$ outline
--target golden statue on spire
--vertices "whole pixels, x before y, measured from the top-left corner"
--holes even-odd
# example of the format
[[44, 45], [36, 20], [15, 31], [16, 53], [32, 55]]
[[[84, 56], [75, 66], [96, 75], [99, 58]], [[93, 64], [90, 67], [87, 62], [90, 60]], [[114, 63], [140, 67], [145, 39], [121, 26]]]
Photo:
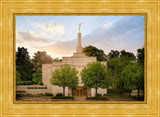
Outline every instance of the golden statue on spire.
[[79, 30], [80, 32], [81, 24], [83, 23], [80, 23], [79, 26]]

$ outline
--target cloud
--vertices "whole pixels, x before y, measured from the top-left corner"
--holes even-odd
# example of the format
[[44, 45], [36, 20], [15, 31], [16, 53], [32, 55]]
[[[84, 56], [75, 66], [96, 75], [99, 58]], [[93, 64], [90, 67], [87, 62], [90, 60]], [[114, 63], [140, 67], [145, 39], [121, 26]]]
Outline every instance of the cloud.
[[74, 52], [76, 51], [76, 47], [77, 43], [75, 38], [74, 40], [70, 41], [59, 41], [54, 44], [49, 45], [45, 46], [38, 46], [40, 47], [36, 46], [32, 46], [32, 48], [39, 50], [48, 52], [49, 53], [54, 57], [54, 56], [58, 57], [67, 56], [71, 56], [73, 53]]
[[50, 42], [46, 39], [39, 36], [37, 36], [39, 35], [32, 31], [17, 31], [17, 36], [19, 39], [19, 40], [31, 42], [39, 42], [48, 43]]
[[61, 35], [63, 35], [65, 31], [64, 26], [64, 25], [59, 23], [55, 23], [52, 21], [50, 21], [50, 22], [42, 24], [39, 24], [38, 27], [39, 27], [44, 31], [48, 32], [57, 33]]

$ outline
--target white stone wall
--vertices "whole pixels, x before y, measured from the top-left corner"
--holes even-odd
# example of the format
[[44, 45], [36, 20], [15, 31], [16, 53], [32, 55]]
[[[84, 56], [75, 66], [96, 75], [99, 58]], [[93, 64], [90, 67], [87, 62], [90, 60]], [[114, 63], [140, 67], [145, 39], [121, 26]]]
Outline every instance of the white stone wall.
[[[62, 93], [63, 95], [63, 88], [58, 86], [52, 85], [52, 94], [55, 95], [58, 93]], [[65, 90], [65, 96], [68, 96], [68, 87], [66, 87]]]
[[[97, 91], [97, 95], [98, 93], [102, 95], [102, 96], [107, 93], [107, 89], [98, 88]], [[92, 97], [96, 96], [96, 89], [95, 88], [91, 88], [91, 95]]]
[[97, 91], [97, 93], [101, 94], [102, 96], [107, 93], [107, 89], [98, 88]]

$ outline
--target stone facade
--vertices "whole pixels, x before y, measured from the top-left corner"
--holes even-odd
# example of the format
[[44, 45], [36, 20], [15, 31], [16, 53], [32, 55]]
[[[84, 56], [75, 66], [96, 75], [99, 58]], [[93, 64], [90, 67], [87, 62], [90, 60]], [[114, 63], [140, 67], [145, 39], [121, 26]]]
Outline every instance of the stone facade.
[[[81, 34], [82, 33], [78, 32], [78, 43], [76, 49], [76, 53], [72, 54], [74, 55], [70, 57], [62, 57], [62, 61], [54, 62], [51, 64], [43, 64], [42, 67], [42, 80], [44, 85], [47, 86], [48, 92], [50, 92], [54, 95], [56, 95], [56, 93], [61, 93], [63, 92], [62, 87], [58, 87], [58, 86], [51, 85], [49, 81], [52, 76], [52, 72], [57, 68], [61, 66], [63, 64], [68, 64], [74, 67], [75, 67], [78, 72], [79, 82], [77, 89], [69, 88], [71, 87], [66, 87], [65, 95], [67, 96], [69, 95], [80, 96], [84, 95], [87, 96], [95, 96], [95, 89], [91, 88], [84, 88], [82, 83], [81, 80], [81, 76], [80, 74], [83, 68], [90, 62], [97, 61], [97, 58], [95, 57], [89, 57], [87, 56], [82, 52], [83, 50], [81, 43]], [[107, 89], [100, 89], [99, 87], [98, 92], [98, 93], [105, 94], [107, 91]], [[106, 62], [102, 62], [102, 64], [106, 64]]]

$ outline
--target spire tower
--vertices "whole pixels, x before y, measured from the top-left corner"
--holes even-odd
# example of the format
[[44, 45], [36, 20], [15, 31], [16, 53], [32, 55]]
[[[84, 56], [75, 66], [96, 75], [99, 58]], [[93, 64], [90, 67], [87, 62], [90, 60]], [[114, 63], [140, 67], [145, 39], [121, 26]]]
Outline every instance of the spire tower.
[[79, 24], [79, 28], [78, 37], [78, 41], [76, 49], [77, 54], [78, 53], [83, 53], [83, 49], [81, 43], [81, 34], [80, 30], [81, 24]]

